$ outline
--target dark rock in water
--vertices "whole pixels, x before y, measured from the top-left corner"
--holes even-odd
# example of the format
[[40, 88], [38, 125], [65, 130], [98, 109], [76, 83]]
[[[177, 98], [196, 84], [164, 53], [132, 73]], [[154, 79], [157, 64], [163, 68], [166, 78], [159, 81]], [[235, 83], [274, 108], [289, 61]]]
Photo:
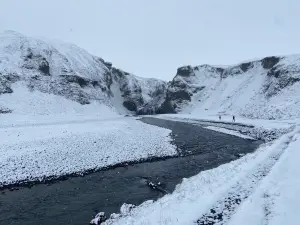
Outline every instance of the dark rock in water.
[[99, 225], [107, 219], [104, 212], [101, 212], [99, 213], [95, 216], [93, 220], [91, 220], [90, 225]]
[[272, 56], [270, 57], [265, 57], [264, 60], [263, 58], [261, 62], [264, 69], [270, 69], [277, 64], [280, 60], [280, 58], [278, 57]]
[[246, 154], [240, 153], [235, 153], [234, 156], [238, 158], [242, 157]]
[[161, 182], [155, 183], [149, 180], [146, 181], [146, 182], [148, 186], [152, 189], [163, 193], [168, 194], [168, 190], [167, 192], [162, 186]]

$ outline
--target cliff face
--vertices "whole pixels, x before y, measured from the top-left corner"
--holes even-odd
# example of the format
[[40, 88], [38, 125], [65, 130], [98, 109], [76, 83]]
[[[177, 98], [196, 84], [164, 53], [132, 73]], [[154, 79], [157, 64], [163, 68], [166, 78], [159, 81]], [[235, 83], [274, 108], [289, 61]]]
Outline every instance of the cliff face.
[[[14, 95], [14, 87], [16, 83], [27, 88], [32, 92], [36, 91], [59, 96], [77, 102], [82, 105], [87, 105], [94, 102], [116, 109], [122, 113], [130, 111], [135, 112], [139, 111], [143, 106], [155, 101], [154, 99], [160, 98], [166, 89], [166, 82], [155, 79], [147, 79], [138, 77], [113, 67], [112, 63], [106, 62], [101, 58], [92, 55], [80, 48], [74, 45], [41, 40], [25, 36], [18, 33], [9, 31], [0, 35], [0, 95], [9, 94]], [[0, 109], [8, 109], [10, 104], [5, 104], [0, 102]], [[12, 112], [17, 109], [11, 109]]]
[[180, 112], [195, 113], [201, 113], [201, 111], [210, 111], [222, 113], [231, 113], [247, 117], [275, 119], [282, 118], [295, 118], [300, 116], [299, 108], [300, 106], [300, 94], [299, 90], [300, 84], [300, 56], [296, 56], [274, 57], [267, 57], [260, 60], [246, 62], [234, 66], [222, 67], [203, 65], [195, 67], [187, 66], [179, 68], [175, 77], [168, 85], [166, 98], [160, 110], [164, 113], [176, 113]]
[[[50, 107], [47, 111], [50, 115], [52, 109], [59, 107], [66, 108], [65, 99], [71, 104], [77, 104], [76, 109], [81, 106], [98, 105], [91, 110], [100, 110], [99, 106], [105, 106], [121, 114], [130, 113], [144, 114], [167, 113], [200, 113], [204, 111], [219, 113], [229, 113], [253, 118], [284, 119], [300, 117], [300, 56], [268, 57], [258, 60], [245, 62], [237, 65], [224, 67], [207, 65], [179, 67], [173, 81], [167, 82], [150, 78], [142, 78], [113, 67], [112, 63], [106, 61], [101, 58], [94, 56], [74, 45], [60, 42], [46, 41], [24, 36], [12, 31], [0, 34], [0, 113], [22, 113], [26, 107], [26, 114], [31, 107], [26, 106], [40, 105], [40, 109]], [[56, 106], [49, 106], [61, 102]], [[40, 97], [44, 99], [35, 100]], [[26, 95], [22, 93], [26, 90]], [[48, 97], [53, 99], [48, 101]]]

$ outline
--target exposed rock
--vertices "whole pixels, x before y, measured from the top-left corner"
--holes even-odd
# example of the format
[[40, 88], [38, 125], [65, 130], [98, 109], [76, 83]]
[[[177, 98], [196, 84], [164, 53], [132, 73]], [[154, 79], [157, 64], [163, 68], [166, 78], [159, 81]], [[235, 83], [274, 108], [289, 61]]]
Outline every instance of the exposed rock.
[[170, 101], [166, 101], [168, 100], [164, 101], [162, 105], [157, 109], [156, 113], [159, 114], [171, 114], [176, 113], [176, 109], [175, 111], [176, 108], [175, 104]]
[[110, 62], [105, 62], [107, 61], [104, 62], [105, 66], [108, 66], [106, 67], [111, 68], [112, 67], [112, 63]]
[[124, 72], [122, 70], [112, 67], [112, 71], [111, 69], [112, 74], [118, 77], [119, 78], [123, 77], [124, 76]]
[[13, 93], [13, 91], [11, 87], [11, 84], [14, 83], [19, 80], [19, 76], [15, 74], [6, 74], [4, 75], [0, 73], [0, 94], [6, 94]]
[[221, 74], [223, 73], [225, 69], [223, 68], [216, 67], [217, 72]]
[[12, 113], [12, 110], [11, 110], [7, 108], [0, 107], [0, 114], [3, 114]]
[[[90, 54], [84, 50], [72, 44], [52, 42], [29, 37], [15, 32], [10, 32], [0, 35], [0, 42], [5, 44], [0, 45], [1, 64], [0, 71], [0, 94], [7, 93], [12, 93], [12, 83], [20, 80], [30, 90], [62, 96], [68, 99], [84, 104], [88, 104], [94, 100], [109, 107], [114, 107], [117, 103], [116, 109], [123, 105], [130, 110], [137, 111], [142, 108], [146, 107], [145, 113], [155, 112], [158, 104], [159, 106], [164, 99], [167, 87], [166, 82], [155, 79], [149, 79], [137, 77], [129, 73], [116, 68], [112, 67], [112, 63], [106, 61], [99, 57]], [[118, 96], [119, 100], [113, 101], [114, 96]], [[2, 75], [8, 71], [11, 73], [6, 76]], [[12, 75], [13, 73], [17, 74], [18, 78]], [[119, 101], [124, 99], [124, 103]], [[114, 84], [113, 88], [110, 87]]]
[[0, 83], [0, 94], [6, 94], [13, 93], [13, 90], [8, 86], [6, 86]]
[[177, 75], [182, 76], [195, 76], [195, 74], [193, 68], [194, 67], [188, 66], [184, 66], [177, 69]]
[[104, 212], [102, 212], [98, 213], [90, 222], [90, 225], [99, 225], [104, 222], [106, 221], [107, 217], [106, 217]]
[[249, 69], [253, 67], [253, 63], [251, 62], [246, 62], [248, 63], [244, 63], [240, 64], [240, 68], [241, 68], [243, 72], [247, 72]]
[[123, 106], [129, 110], [131, 111], [135, 111], [133, 112], [137, 111], [137, 107], [136, 103], [132, 100], [126, 100], [123, 102]]
[[[300, 78], [300, 56], [282, 57], [271, 56], [263, 59], [223, 68], [209, 65], [191, 66], [184, 66], [177, 69], [177, 73], [173, 80], [167, 83], [159, 80], [142, 78], [113, 67], [111, 63], [90, 54], [74, 45], [50, 43], [14, 33], [0, 35], [1, 40], [0, 51], [1, 55], [0, 86], [0, 94], [14, 93], [12, 83], [20, 81], [31, 90], [58, 95], [83, 104], [88, 104], [94, 101], [113, 108], [117, 104], [139, 114], [174, 113], [179, 112], [189, 106], [190, 111], [195, 105], [198, 110], [206, 110], [215, 109], [223, 112], [236, 111], [240, 115], [265, 118], [279, 118], [288, 113], [287, 117], [300, 115], [295, 108], [300, 107], [300, 101], [298, 97], [298, 93]], [[277, 105], [283, 98], [287, 100], [278, 107]], [[275, 99], [278, 94], [279, 98]], [[245, 101], [241, 96], [245, 97]]]
[[261, 62], [264, 69], [270, 69], [277, 64], [280, 60], [280, 58], [278, 57], [272, 56], [270, 57], [265, 57], [264, 60], [263, 58]]
[[90, 83], [92, 82], [88, 80], [76, 75], [61, 75], [61, 77], [62, 77], [67, 81], [72, 83], [76, 83], [80, 85], [80, 87], [84, 88], [85, 87]]
[[275, 67], [273, 67], [268, 71], [267, 76], [272, 76], [276, 78], [277, 78], [282, 74], [286, 72], [284, 71], [282, 71], [279, 67], [278, 69], [275, 65]]
[[48, 61], [44, 58], [43, 57], [39, 63], [39, 65], [38, 70], [42, 72], [42, 73], [46, 75], [50, 75], [50, 69]]

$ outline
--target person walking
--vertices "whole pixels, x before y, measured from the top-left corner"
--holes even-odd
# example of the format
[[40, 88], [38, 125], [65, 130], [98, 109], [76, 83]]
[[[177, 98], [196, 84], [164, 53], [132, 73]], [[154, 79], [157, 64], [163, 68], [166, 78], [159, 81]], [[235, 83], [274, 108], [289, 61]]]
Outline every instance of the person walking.
[[221, 120], [221, 115], [219, 115], [219, 120]]
[[233, 114], [233, 122], [235, 122], [235, 116]]

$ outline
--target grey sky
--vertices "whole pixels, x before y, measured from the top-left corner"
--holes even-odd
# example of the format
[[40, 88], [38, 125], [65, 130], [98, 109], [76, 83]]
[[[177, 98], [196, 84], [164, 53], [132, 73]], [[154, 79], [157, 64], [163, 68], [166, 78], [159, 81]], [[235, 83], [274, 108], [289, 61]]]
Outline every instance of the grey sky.
[[10, 29], [32, 36], [42, 36], [59, 39], [76, 44], [92, 53], [112, 62], [115, 66], [142, 77], [154, 77], [169, 80], [174, 76], [178, 67], [186, 64], [197, 65], [206, 63], [219, 65], [234, 64], [244, 60], [268, 55], [300, 53], [300, 13], [300, 0], [294, 0], [157, 0], [46, 0], [0, 0], [0, 30]]

